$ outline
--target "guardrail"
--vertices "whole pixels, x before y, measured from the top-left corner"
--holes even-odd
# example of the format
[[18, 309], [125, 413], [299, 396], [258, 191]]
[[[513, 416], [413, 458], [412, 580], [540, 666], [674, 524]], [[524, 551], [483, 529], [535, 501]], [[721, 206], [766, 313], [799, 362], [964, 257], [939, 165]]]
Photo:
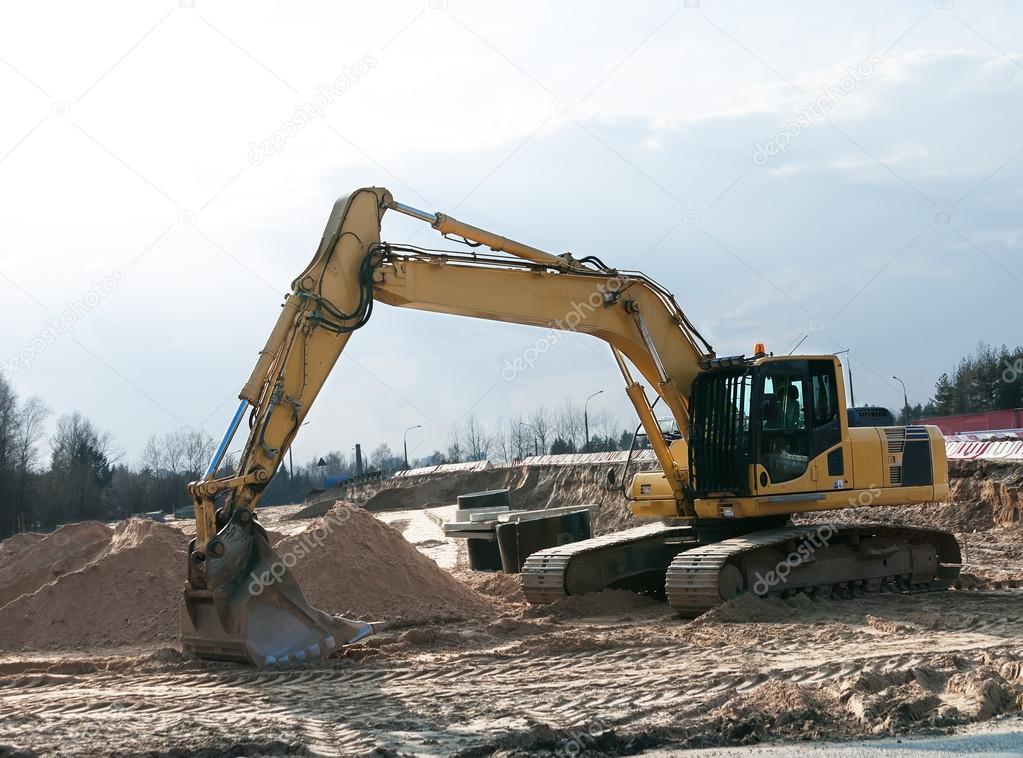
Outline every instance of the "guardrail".
[[1016, 460], [1023, 461], [1023, 440], [991, 441], [957, 441], [949, 439], [946, 443], [946, 451], [948, 459], [958, 459], [973, 460], [977, 459], [990, 460]]
[[[616, 464], [624, 464], [628, 456], [628, 451], [615, 451], [610, 452], [531, 456], [522, 459], [519, 464], [525, 466], [554, 466]], [[641, 450], [633, 452], [632, 462], [644, 462], [656, 460], [653, 450]]]
[[945, 435], [946, 442], [951, 441], [956, 442], [979, 441], [990, 442], [1019, 440], [1023, 440], [1023, 429], [1002, 429], [998, 430], [994, 430], [971, 432], [964, 432], [955, 434]]
[[408, 478], [421, 476], [451, 473], [473, 472], [486, 470], [495, 468], [495, 464], [488, 460], [458, 463], [438, 464], [439, 465], [423, 467], [396, 472], [393, 474], [392, 478]]
[[[511, 463], [486, 460], [458, 463], [441, 464], [395, 472], [391, 478], [402, 479], [441, 474], [473, 472], [517, 466], [558, 466], [591, 465], [605, 465], [624, 464], [628, 456], [627, 450], [608, 452], [529, 456]], [[648, 449], [633, 452], [632, 463], [645, 463], [657, 460], [653, 451]]]

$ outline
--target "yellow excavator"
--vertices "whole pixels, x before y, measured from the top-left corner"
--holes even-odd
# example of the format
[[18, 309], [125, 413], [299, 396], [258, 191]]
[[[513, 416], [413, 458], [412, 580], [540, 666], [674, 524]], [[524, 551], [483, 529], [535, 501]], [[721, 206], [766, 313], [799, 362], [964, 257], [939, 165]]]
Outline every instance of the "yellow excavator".
[[[740, 594], [854, 596], [867, 592], [913, 592], [948, 588], [962, 567], [959, 545], [950, 533], [907, 527], [791, 523], [792, 515], [851, 507], [920, 504], [944, 499], [948, 493], [947, 461], [941, 432], [933, 426], [899, 426], [885, 409], [847, 407], [841, 363], [835, 355], [774, 356], [758, 343], [751, 356], [718, 357], [681, 310], [672, 294], [639, 272], [613, 269], [594, 256], [555, 255], [437, 213], [422, 211], [395, 201], [388, 190], [370, 186], [337, 201], [312, 262], [294, 281], [277, 321], [239, 397], [240, 404], [204, 476], [188, 486], [196, 513], [196, 536], [190, 546], [181, 620], [182, 647], [200, 657], [270, 665], [319, 657], [373, 633], [375, 625], [331, 615], [310, 606], [288, 568], [272, 551], [254, 510], [352, 333], [368, 323], [374, 303], [589, 334], [608, 343], [660, 469], [635, 474], [628, 489], [634, 513], [652, 524], [540, 551], [525, 560], [521, 582], [528, 601], [538, 603], [610, 587], [662, 592], [679, 615], [690, 618]], [[381, 241], [381, 219], [388, 209], [421, 220], [466, 251], [436, 250]], [[227, 448], [244, 418], [250, 432], [234, 474], [217, 476]], [[676, 423], [666, 434], [654, 412], [661, 402]]]

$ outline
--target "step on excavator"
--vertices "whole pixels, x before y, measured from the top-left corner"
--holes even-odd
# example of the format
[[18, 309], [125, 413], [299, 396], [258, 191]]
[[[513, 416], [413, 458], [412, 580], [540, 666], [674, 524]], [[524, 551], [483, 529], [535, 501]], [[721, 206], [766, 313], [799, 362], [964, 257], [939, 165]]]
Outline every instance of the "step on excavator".
[[[843, 370], [837, 355], [773, 355], [758, 343], [751, 356], [719, 357], [686, 317], [671, 293], [641, 273], [611, 268], [595, 256], [556, 255], [439, 214], [397, 203], [386, 188], [361, 188], [336, 202], [313, 260], [292, 284], [275, 325], [239, 395], [238, 408], [205, 474], [188, 488], [195, 505], [196, 535], [190, 546], [181, 618], [182, 647], [199, 657], [270, 665], [319, 657], [374, 633], [375, 625], [326, 613], [311, 606], [286, 564], [272, 551], [254, 510], [351, 335], [369, 321], [374, 303], [589, 334], [608, 344], [660, 469], [636, 473], [626, 487], [633, 512], [651, 524], [540, 551], [525, 560], [521, 585], [529, 602], [546, 604], [561, 597], [612, 588], [662, 593], [681, 616], [691, 618], [742, 594], [844, 597], [873, 592], [918, 592], [948, 588], [961, 569], [960, 547], [952, 533], [911, 527], [831, 524], [815, 516], [792, 524], [792, 516], [846, 508], [922, 504], [948, 497], [947, 461], [941, 432], [934, 426], [899, 426], [885, 409], [846, 407]], [[465, 250], [439, 250], [381, 241], [381, 220], [388, 210], [419, 219]], [[218, 475], [225, 453], [244, 418], [249, 436], [234, 472]], [[666, 432], [654, 412], [660, 402], [674, 421]]]

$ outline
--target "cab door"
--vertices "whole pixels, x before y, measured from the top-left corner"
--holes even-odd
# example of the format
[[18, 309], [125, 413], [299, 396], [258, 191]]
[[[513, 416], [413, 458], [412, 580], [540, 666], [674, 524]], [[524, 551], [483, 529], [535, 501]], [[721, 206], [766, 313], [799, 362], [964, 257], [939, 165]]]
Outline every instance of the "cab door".
[[807, 407], [810, 400], [810, 382], [808, 362], [804, 360], [775, 361], [761, 366], [759, 382], [756, 459], [756, 484], [758, 493], [803, 491], [816, 488], [809, 486], [809, 465], [813, 445], [808, 419], [812, 417], [812, 409]]
[[812, 411], [808, 417], [811, 439], [811, 466], [817, 468], [814, 472], [818, 489], [844, 489], [847, 481], [847, 468], [851, 469], [848, 446], [845, 440], [847, 434], [842, 427], [843, 415], [840, 411], [840, 400], [842, 389], [836, 375], [836, 364], [834, 360], [822, 359], [812, 359], [808, 361], [810, 400]]

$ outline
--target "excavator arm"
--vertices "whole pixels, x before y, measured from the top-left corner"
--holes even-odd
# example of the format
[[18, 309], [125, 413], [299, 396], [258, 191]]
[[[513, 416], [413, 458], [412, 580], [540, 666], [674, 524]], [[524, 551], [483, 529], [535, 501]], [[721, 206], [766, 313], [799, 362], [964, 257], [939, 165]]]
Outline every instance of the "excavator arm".
[[[679, 515], [694, 515], [685, 493], [686, 477], [663, 438], [643, 385], [632, 377], [631, 364], [667, 406], [682, 431], [688, 427], [687, 394], [692, 381], [713, 352], [665, 289], [641, 274], [610, 269], [597, 259], [555, 255], [464, 223], [443, 214], [420, 211], [395, 201], [385, 188], [363, 188], [336, 202], [313, 260], [294, 281], [273, 330], [239, 396], [240, 403], [223, 440], [202, 479], [189, 485], [196, 512], [196, 537], [189, 551], [189, 576], [181, 620], [185, 647], [206, 657], [265, 662], [326, 653], [334, 645], [364, 636], [372, 630], [362, 623], [328, 616], [311, 607], [287, 572], [255, 598], [245, 587], [245, 577], [262, 576], [274, 557], [252, 512], [353, 332], [368, 322], [375, 300], [395, 306], [590, 334], [608, 343], [676, 501]], [[425, 221], [444, 236], [467, 243], [467, 253], [431, 251], [380, 241], [381, 218], [388, 209]], [[235, 474], [217, 478], [217, 471], [240, 424], [248, 417], [249, 434]], [[297, 617], [301, 633], [273, 629], [291, 630]]]

